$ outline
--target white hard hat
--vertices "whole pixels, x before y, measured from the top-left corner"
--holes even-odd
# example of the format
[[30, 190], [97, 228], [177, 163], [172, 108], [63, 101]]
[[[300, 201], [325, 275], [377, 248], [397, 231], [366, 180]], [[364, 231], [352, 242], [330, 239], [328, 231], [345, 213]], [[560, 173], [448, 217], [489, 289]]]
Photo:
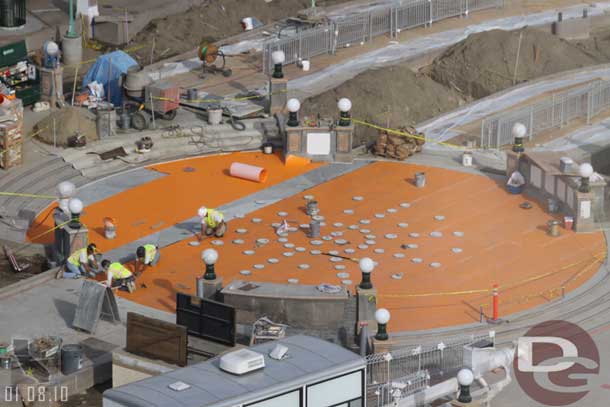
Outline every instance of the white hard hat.
[[201, 217], [205, 217], [207, 213], [207, 208], [203, 206], [199, 208], [198, 212], [198, 216]]

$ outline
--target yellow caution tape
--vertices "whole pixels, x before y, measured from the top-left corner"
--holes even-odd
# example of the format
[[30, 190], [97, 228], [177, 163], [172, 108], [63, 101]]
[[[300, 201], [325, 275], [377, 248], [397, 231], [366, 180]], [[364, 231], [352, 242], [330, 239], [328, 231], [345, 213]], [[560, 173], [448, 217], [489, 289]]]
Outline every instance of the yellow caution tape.
[[487, 293], [493, 291], [490, 289], [480, 289], [478, 290], [457, 291], [451, 292], [439, 292], [416, 294], [378, 294], [379, 297], [390, 298], [406, 298], [421, 297], [440, 296], [444, 296], [463, 295], [468, 294]]
[[368, 122], [357, 119], [352, 118], [352, 121], [357, 124], [372, 128], [392, 134], [394, 134], [406, 137], [425, 141], [454, 148], [463, 150], [465, 147], [445, 142], [438, 141], [424, 137], [415, 135], [402, 131], [394, 129], [382, 127]]

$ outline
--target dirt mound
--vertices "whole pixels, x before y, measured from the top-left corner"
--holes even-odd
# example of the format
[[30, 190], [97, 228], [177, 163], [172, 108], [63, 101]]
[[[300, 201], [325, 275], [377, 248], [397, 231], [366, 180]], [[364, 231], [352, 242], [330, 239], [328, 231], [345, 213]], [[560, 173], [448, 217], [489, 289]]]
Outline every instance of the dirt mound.
[[[433, 62], [430, 68], [430, 74], [433, 79], [450, 87], [457, 88], [467, 97], [481, 98], [505, 89], [513, 85], [513, 77], [519, 83], [535, 78], [556, 73], [601, 63], [607, 61], [601, 52], [597, 53], [588, 52], [577, 44], [563, 40], [549, 33], [531, 27], [516, 31], [495, 30], [483, 33], [473, 34], [463, 41], [449, 48]], [[516, 65], [518, 49], [519, 59]]]
[[67, 142], [69, 138], [77, 134], [85, 135], [87, 142], [97, 141], [96, 118], [92, 112], [79, 107], [66, 107], [54, 112], [50, 115], [36, 124], [35, 131], [43, 130], [37, 137], [42, 141], [48, 144], [52, 144], [57, 143], [58, 146], [67, 146]]
[[[319, 113], [323, 116], [337, 114], [337, 101], [344, 96], [351, 99], [353, 104], [352, 117], [386, 127], [397, 128], [415, 124], [457, 107], [463, 102], [458, 92], [435, 82], [427, 76], [413, 72], [408, 66], [398, 65], [381, 70], [367, 71], [346, 82], [334, 89], [307, 100], [303, 104], [303, 111], [307, 114], [315, 114]], [[356, 130], [356, 144], [361, 144], [375, 139], [379, 131], [358, 126]]]
[[[296, 16], [297, 12], [311, 6], [311, 0], [273, 0], [269, 2], [265, 0], [209, 0], [203, 5], [191, 8], [187, 12], [151, 21], [145, 29], [136, 36], [135, 43], [145, 47], [135, 53], [136, 59], [142, 64], [149, 65], [153, 36], [155, 40], [155, 61], [168, 58], [194, 49], [203, 40], [213, 42], [242, 32], [241, 21], [243, 17], [254, 17], [265, 24], [291, 16]], [[319, 7], [329, 6], [343, 2], [348, 0], [328, 0], [316, 2]]]

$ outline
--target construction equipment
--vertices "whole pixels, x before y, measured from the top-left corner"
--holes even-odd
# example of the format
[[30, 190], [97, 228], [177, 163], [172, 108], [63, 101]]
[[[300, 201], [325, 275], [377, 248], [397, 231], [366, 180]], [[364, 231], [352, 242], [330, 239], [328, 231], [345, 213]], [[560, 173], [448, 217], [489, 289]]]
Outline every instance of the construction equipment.
[[[202, 74], [210, 73], [214, 74], [219, 73], [226, 77], [230, 77], [232, 74], [232, 70], [226, 67], [226, 56], [219, 48], [219, 47], [206, 41], [202, 41], [199, 46], [197, 52], [198, 57], [203, 63], [203, 70]], [[222, 61], [222, 64], [219, 68], [216, 64], [219, 58], [220, 57]]]

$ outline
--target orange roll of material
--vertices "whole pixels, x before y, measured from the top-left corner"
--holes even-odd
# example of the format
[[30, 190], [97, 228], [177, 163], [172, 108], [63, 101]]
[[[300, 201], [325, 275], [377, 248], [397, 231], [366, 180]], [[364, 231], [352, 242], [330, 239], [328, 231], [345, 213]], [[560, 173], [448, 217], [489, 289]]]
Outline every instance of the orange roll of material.
[[264, 168], [236, 162], [231, 164], [230, 169], [230, 176], [236, 177], [262, 183], [266, 182], [268, 175], [267, 170]]

